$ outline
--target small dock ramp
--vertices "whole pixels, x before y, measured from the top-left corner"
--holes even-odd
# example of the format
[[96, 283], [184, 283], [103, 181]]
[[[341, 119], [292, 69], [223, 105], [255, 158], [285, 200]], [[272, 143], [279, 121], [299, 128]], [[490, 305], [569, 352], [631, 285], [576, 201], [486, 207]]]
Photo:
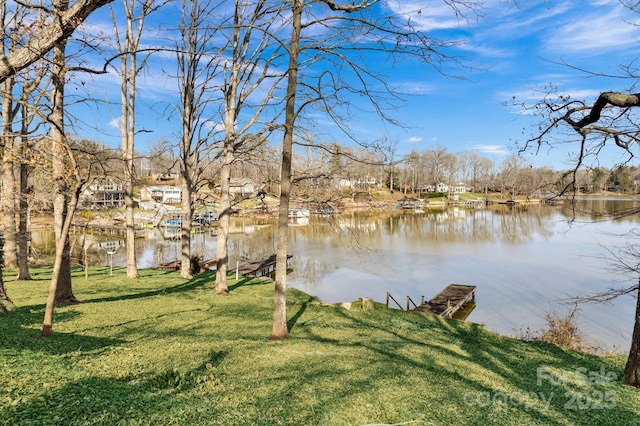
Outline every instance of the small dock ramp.
[[[174, 260], [169, 262], [161, 263], [158, 265], [157, 269], [175, 270], [176, 271], [181, 269], [181, 260]], [[204, 272], [211, 269], [217, 262], [216, 257], [211, 259], [205, 260], [200, 261], [200, 272]]]
[[[271, 255], [270, 257], [264, 260], [245, 264], [239, 267], [238, 270], [240, 275], [249, 276], [260, 277], [267, 276], [275, 272], [276, 264], [276, 255]], [[287, 255], [287, 269], [289, 269], [289, 260], [294, 256], [290, 255]]]
[[414, 310], [441, 316], [448, 318], [452, 318], [459, 311], [464, 309], [465, 305], [475, 305], [475, 298], [476, 286], [456, 284], [450, 284], [428, 302], [424, 302], [414, 308]]

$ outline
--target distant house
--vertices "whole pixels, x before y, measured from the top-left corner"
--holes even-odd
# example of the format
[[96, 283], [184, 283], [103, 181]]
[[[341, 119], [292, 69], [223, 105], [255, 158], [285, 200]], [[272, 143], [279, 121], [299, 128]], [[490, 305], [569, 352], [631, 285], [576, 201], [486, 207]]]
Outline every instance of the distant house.
[[122, 184], [116, 182], [108, 178], [102, 178], [94, 181], [81, 193], [79, 203], [82, 208], [101, 209], [118, 208], [124, 206], [125, 202], [124, 196], [125, 192]]
[[156, 186], [146, 186], [141, 189], [140, 197], [142, 201], [148, 201], [152, 200], [159, 203], [168, 204], [176, 204], [181, 202], [182, 194], [182, 189], [177, 186], [160, 185]]
[[434, 192], [445, 193], [449, 191], [449, 185], [442, 182], [438, 182], [440, 183], [435, 184], [434, 188]]
[[344, 189], [348, 189], [352, 188], [353, 184], [352, 183], [349, 179], [343, 178], [339, 178], [336, 183], [337, 190], [338, 189], [342, 190]]
[[256, 191], [256, 186], [254, 182], [250, 179], [246, 178], [232, 178], [230, 181], [230, 194], [239, 194], [244, 197], [245, 196], [249, 196], [253, 195]]
[[341, 178], [337, 179], [335, 186], [340, 190], [349, 189], [365, 190], [371, 188], [380, 188], [382, 187], [381, 183], [376, 180], [378, 179], [371, 177], [367, 176], [356, 179]]
[[441, 182], [440, 183], [429, 185], [429, 192], [448, 193], [455, 193], [459, 194], [468, 192], [469, 190], [465, 183], [461, 182], [454, 184], [456, 185], [451, 185]]
[[356, 180], [356, 181], [353, 186], [355, 186], [361, 188], [381, 188], [382, 185], [378, 182], [376, 178], [368, 176], [364, 177], [362, 177]]
[[164, 173], [154, 174], [153, 176], [156, 180], [161, 181], [177, 180], [179, 177], [179, 173], [176, 171], [169, 171]]
[[459, 193], [464, 193], [468, 192], [468, 189], [465, 183], [464, 182], [460, 182], [458, 183], [457, 183], [451, 187], [451, 192], [461, 194]]

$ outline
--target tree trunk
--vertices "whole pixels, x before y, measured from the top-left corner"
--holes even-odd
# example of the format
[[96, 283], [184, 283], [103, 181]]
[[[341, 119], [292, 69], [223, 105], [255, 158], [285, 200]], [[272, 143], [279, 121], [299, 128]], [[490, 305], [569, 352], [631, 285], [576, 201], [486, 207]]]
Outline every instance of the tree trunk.
[[[64, 88], [66, 75], [65, 66], [65, 55], [66, 41], [61, 41], [54, 46], [53, 53], [53, 59], [51, 99], [51, 112], [50, 116], [52, 149], [52, 163], [54, 186], [54, 227], [56, 243], [56, 251], [53, 270], [41, 333], [42, 338], [49, 337], [52, 332], [54, 308], [59, 294], [61, 302], [70, 303], [77, 302], [72, 292], [71, 284], [69, 247], [67, 243], [69, 227], [66, 223], [71, 221], [67, 214], [67, 184], [65, 178], [65, 167], [66, 143], [64, 131]], [[62, 13], [67, 7], [67, 0], [54, 1], [55, 10]], [[61, 285], [60, 294], [57, 285]]]
[[133, 160], [134, 154], [135, 84], [137, 70], [136, 67], [135, 53], [131, 53], [127, 55], [130, 61], [128, 75], [123, 81], [125, 95], [123, 113], [123, 120], [126, 126], [124, 130], [123, 145], [123, 151], [125, 166], [125, 192], [124, 196], [125, 200], [126, 247], [126, 258], [127, 262], [126, 269], [127, 277], [136, 280], [139, 276], [137, 268], [137, 262], [135, 249], [134, 194], [134, 167]]
[[220, 179], [221, 190], [219, 219], [218, 228], [216, 257], [217, 261], [217, 266], [215, 288], [214, 290], [216, 295], [227, 296], [229, 292], [227, 284], [228, 258], [227, 242], [228, 238], [230, 220], [231, 206], [229, 190], [230, 186], [230, 169], [233, 158], [233, 141], [226, 137], [224, 148], [224, 156]]
[[186, 174], [188, 172], [183, 172], [182, 199], [181, 205], [182, 207], [182, 221], [181, 230], [182, 234], [181, 243], [181, 277], [187, 279], [192, 278], [191, 269], [191, 252], [190, 248], [191, 242], [191, 220], [192, 216], [191, 191], [191, 185]]
[[15, 145], [16, 137], [13, 130], [13, 96], [12, 92], [14, 85], [14, 78], [9, 78], [2, 83], [2, 162], [1, 166], [2, 174], [2, 199], [1, 207], [3, 211], [3, 226], [5, 242], [4, 245], [5, 255], [4, 253], [5, 266], [11, 268], [16, 268], [17, 264], [16, 225], [15, 207], [16, 199], [16, 183], [15, 174], [16, 154]]
[[[71, 261], [69, 237], [65, 234], [64, 239], [63, 248], [61, 256], [61, 262], [59, 271], [57, 287], [56, 286], [55, 300], [56, 304], [61, 305], [76, 304], [81, 302], [73, 294], [71, 274]], [[65, 220], [67, 220], [66, 205], [65, 207]]]
[[31, 280], [28, 262], [29, 250], [29, 235], [28, 228], [29, 210], [28, 199], [29, 195], [28, 178], [28, 164], [24, 161], [24, 157], [28, 154], [29, 147], [26, 141], [23, 141], [21, 148], [21, 157], [23, 160], [20, 165], [19, 217], [18, 236], [18, 266], [19, 270], [17, 280]]
[[4, 267], [3, 262], [3, 253], [4, 239], [1, 233], [0, 236], [0, 309], [6, 314], [10, 313], [6, 306], [8, 304], [14, 306], [13, 302], [12, 302], [7, 293], [4, 285], [3, 276], [3, 271]]
[[[125, 245], [126, 249], [127, 271], [127, 278], [136, 279], [139, 277], [137, 266], [137, 261], [135, 249], [135, 234], [134, 211], [133, 186], [133, 179], [128, 177], [125, 186], [125, 192], [124, 196], [125, 200], [125, 213], [126, 235], [126, 241]], [[127, 166], [128, 172], [132, 172], [133, 165], [132, 159], [129, 166]]]
[[636, 306], [635, 319], [630, 350], [624, 373], [625, 379], [625, 384], [639, 388], [640, 388], [640, 281], [639, 283], [639, 287], [636, 291]]
[[291, 0], [292, 14], [292, 34], [290, 43], [287, 91], [286, 97], [285, 116], [281, 171], [280, 198], [278, 222], [274, 301], [274, 318], [272, 332], [269, 340], [284, 340], [289, 338], [286, 310], [286, 287], [288, 232], [288, 211], [290, 198], [291, 180], [291, 169], [293, 145], [293, 137], [296, 115], [295, 106], [297, 83], [298, 60], [301, 26], [301, 18], [304, 0]]

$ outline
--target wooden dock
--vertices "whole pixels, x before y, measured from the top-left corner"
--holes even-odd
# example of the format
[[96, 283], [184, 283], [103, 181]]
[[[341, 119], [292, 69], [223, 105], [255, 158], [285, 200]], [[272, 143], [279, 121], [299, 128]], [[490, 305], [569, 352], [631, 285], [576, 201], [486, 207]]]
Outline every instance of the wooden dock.
[[[240, 275], [249, 276], [260, 277], [267, 276], [275, 272], [276, 264], [276, 255], [271, 255], [270, 257], [264, 260], [255, 262], [248, 263], [239, 267], [238, 271]], [[287, 255], [287, 271], [289, 268], [289, 260], [294, 256], [290, 255]]]
[[[156, 269], [181, 270], [181, 260], [176, 260], [164, 263], [160, 263]], [[209, 270], [218, 262], [216, 258], [200, 261], [200, 271], [203, 272]]]
[[414, 310], [441, 316], [448, 318], [452, 318], [459, 311], [464, 309], [466, 305], [471, 305], [475, 306], [475, 298], [476, 286], [456, 284], [450, 284], [428, 302], [424, 302], [417, 306]]

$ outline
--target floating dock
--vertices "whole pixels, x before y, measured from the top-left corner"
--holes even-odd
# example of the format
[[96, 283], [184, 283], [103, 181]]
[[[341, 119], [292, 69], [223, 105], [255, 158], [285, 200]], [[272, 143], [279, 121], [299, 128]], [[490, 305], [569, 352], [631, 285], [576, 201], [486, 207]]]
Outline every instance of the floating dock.
[[475, 303], [475, 298], [476, 286], [456, 284], [450, 284], [433, 298], [427, 302], [419, 304], [415, 309], [417, 311], [429, 313], [447, 318], [452, 318], [456, 313], [464, 308], [468, 304]]
[[[466, 319], [471, 312], [475, 307], [475, 298], [476, 286], [457, 284], [450, 284], [444, 289], [429, 301], [425, 302], [423, 295], [420, 304], [416, 304], [408, 295], [407, 298], [406, 311], [412, 310], [441, 316], [447, 318]], [[386, 304], [388, 309], [390, 301], [393, 301], [401, 310], [405, 310], [387, 291]], [[413, 304], [413, 309], [410, 308]]]

